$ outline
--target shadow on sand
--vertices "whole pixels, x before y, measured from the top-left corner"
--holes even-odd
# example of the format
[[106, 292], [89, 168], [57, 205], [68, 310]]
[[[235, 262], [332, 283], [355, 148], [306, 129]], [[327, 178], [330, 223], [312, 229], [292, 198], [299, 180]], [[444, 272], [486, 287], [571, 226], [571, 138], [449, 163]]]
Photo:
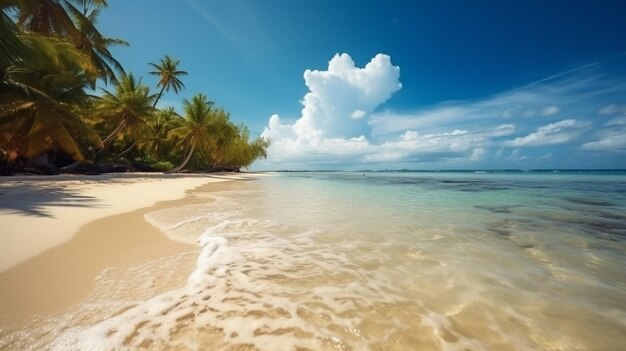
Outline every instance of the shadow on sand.
[[0, 188], [0, 212], [40, 217], [54, 218], [48, 207], [102, 207], [98, 203], [98, 199], [94, 197], [81, 195], [79, 192], [66, 189], [62, 187], [57, 187], [43, 186], [35, 184], [29, 184], [25, 182], [10, 187]]
[[[252, 180], [252, 178], [246, 177], [246, 173], [182, 173], [165, 175], [161, 173], [112, 173], [107, 174], [88, 176], [58, 175], [50, 176], [28, 176], [21, 179], [13, 179], [5, 184], [0, 183], [0, 214], [7, 213], [41, 217], [54, 218], [48, 207], [88, 207], [95, 208], [104, 206], [98, 203], [99, 199], [91, 196], [80, 195], [80, 192], [69, 189], [72, 184], [62, 184], [66, 181], [92, 181], [109, 183], [126, 182], [133, 179], [163, 179], [196, 177], [201, 178]], [[42, 184], [37, 181], [45, 181], [49, 184]]]

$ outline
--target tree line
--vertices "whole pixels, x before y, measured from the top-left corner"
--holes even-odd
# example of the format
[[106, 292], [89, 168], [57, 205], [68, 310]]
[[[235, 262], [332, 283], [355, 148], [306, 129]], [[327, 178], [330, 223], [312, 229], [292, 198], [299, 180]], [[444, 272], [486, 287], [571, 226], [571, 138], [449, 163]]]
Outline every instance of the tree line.
[[107, 6], [106, 0], [0, 0], [0, 164], [6, 169], [42, 168], [67, 171], [102, 169], [102, 165], [118, 165], [125, 169], [156, 170], [175, 172], [185, 169], [198, 170], [237, 169], [249, 166], [257, 159], [267, 156], [269, 140], [259, 137], [252, 139], [246, 125], [232, 123], [229, 113], [201, 93], [184, 102], [181, 116], [173, 107], [159, 108], [158, 103], [163, 93], [171, 91], [177, 94], [184, 88], [183, 78], [189, 73], [179, 68], [179, 61], [167, 55], [158, 62], [149, 64], [158, 82], [154, 92], [131, 73], [126, 72], [110, 51], [111, 46], [128, 46], [124, 40], [106, 37], [97, 28], [97, 17]]

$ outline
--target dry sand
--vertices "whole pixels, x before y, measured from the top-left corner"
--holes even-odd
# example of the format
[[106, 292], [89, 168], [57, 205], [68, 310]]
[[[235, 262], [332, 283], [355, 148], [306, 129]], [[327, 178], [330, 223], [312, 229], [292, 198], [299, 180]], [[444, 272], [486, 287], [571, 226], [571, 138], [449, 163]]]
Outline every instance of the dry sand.
[[171, 241], [157, 229], [145, 221], [144, 216], [147, 212], [176, 205], [183, 201], [186, 192], [209, 183], [242, 178], [242, 176], [224, 175], [189, 175], [179, 176], [143, 174], [124, 174], [120, 175], [86, 176], [20, 177], [3, 179], [0, 185], [0, 256], [1, 260], [0, 285], [1, 311], [11, 317], [11, 323], [24, 323], [34, 316], [58, 313], [83, 299], [93, 288], [96, 276], [105, 268], [124, 263], [144, 262], [198, 249], [194, 246]]
[[122, 213], [127, 213], [137, 209], [152, 206], [158, 201], [166, 201], [182, 198], [187, 190], [212, 182], [235, 179], [241, 176], [227, 175], [168, 175], [144, 173], [126, 173], [95, 176], [69, 175], [47, 177], [31, 176], [0, 178], [0, 273], [72, 238], [82, 226], [96, 219]]

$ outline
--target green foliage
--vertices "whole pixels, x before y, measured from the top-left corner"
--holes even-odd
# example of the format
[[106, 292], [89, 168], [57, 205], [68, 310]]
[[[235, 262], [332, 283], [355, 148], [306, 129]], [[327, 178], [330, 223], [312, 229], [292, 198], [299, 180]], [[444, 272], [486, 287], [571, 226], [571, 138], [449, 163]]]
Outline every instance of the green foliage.
[[[153, 168], [165, 171], [176, 172], [187, 166], [194, 170], [207, 170], [223, 167], [236, 168], [249, 166], [254, 160], [265, 156], [270, 142], [262, 138], [251, 140], [246, 126], [233, 124], [228, 113], [201, 94], [184, 101], [183, 118], [173, 108], [155, 109], [156, 104], [165, 91], [179, 92], [185, 87], [180, 78], [189, 73], [178, 69], [179, 61], [165, 55], [158, 64], [150, 63], [154, 71], [148, 72], [159, 77], [156, 95], [131, 74], [124, 73], [123, 67], [111, 54], [108, 48], [113, 45], [128, 45], [125, 41], [104, 37], [95, 26], [100, 10], [108, 5], [105, 0], [0, 0], [0, 112], [0, 157], [4, 163], [27, 162], [49, 152], [60, 152], [77, 161], [92, 161], [101, 160], [117, 162], [123, 158], [150, 164]], [[94, 89], [98, 80], [105, 83], [114, 82], [114, 91], [102, 89], [102, 96], [91, 96], [88, 88]]]
[[141, 140], [140, 148], [145, 154], [149, 158], [157, 160], [162, 159], [173, 153], [176, 142], [175, 138], [168, 138], [169, 132], [173, 129], [182, 126], [184, 120], [175, 111], [173, 107], [169, 107], [158, 111], [154, 117], [149, 119], [147, 125], [143, 132]]
[[[107, 48], [111, 46], [128, 45], [124, 40], [104, 37], [97, 29], [95, 23], [101, 8], [107, 6], [106, 1], [102, 0], [1, 0], [0, 6], [3, 10], [13, 10], [16, 14], [18, 28], [25, 33], [36, 33], [42, 36], [62, 38], [86, 55], [97, 73], [97, 77], [103, 79], [105, 83], [109, 81], [116, 81], [116, 70], [123, 74], [123, 66], [114, 58]], [[95, 87], [95, 76], [90, 81], [92, 88]]]
[[20, 157], [31, 158], [57, 147], [75, 159], [84, 160], [84, 150], [89, 147], [98, 147], [103, 143], [97, 134], [81, 116], [82, 111], [89, 105], [92, 99], [84, 90], [86, 80], [89, 73], [89, 64], [87, 59], [78, 51], [64, 42], [53, 38], [46, 38], [33, 35], [20, 36], [24, 47], [22, 54], [27, 58], [29, 53], [37, 53], [28, 61], [23, 61], [21, 66], [5, 66], [0, 74], [0, 147], [11, 161]]
[[123, 74], [115, 85], [115, 93], [102, 88], [103, 94], [95, 105], [94, 116], [100, 121], [102, 128], [110, 132], [104, 141], [104, 148], [108, 147], [111, 143], [117, 139], [126, 137], [140, 143], [142, 135], [142, 131], [146, 127], [148, 118], [152, 116], [155, 110], [152, 106], [155, 96], [149, 92], [149, 88], [141, 83], [141, 80], [136, 80], [132, 74]]
[[248, 167], [257, 159], [267, 157], [267, 149], [270, 145], [270, 141], [262, 137], [258, 137], [252, 141], [249, 141], [249, 131], [247, 127], [243, 125], [239, 125], [237, 135], [226, 149], [223, 155], [221, 166], [230, 167]]
[[27, 45], [20, 39], [18, 30], [15, 24], [6, 13], [3, 9], [0, 13], [0, 38], [3, 38], [0, 41], [0, 67], [4, 68], [17, 63], [26, 56], [27, 49]]
[[170, 131], [169, 135], [178, 140], [178, 144], [188, 149], [187, 155], [180, 165], [170, 171], [177, 172], [183, 169], [195, 152], [196, 148], [200, 151], [208, 150], [211, 142], [210, 130], [213, 117], [213, 102], [208, 100], [205, 94], [199, 94], [193, 97], [191, 101], [187, 100], [183, 102], [185, 113], [184, 119], [181, 126]]
[[[126, 46], [130, 45], [126, 41], [115, 38], [109, 38], [102, 35], [95, 26], [100, 10], [95, 8], [88, 13], [80, 11], [70, 3], [66, 3], [66, 7], [74, 19], [76, 24], [76, 28], [79, 34], [74, 44], [77, 48], [87, 55], [98, 73], [99, 78], [103, 79], [105, 83], [109, 81], [117, 83], [116, 71], [124, 75], [124, 70], [121, 64], [114, 58], [109, 50], [109, 46]], [[90, 82], [93, 88], [95, 86], [95, 79]]]
[[167, 161], [161, 161], [151, 164], [151, 167], [159, 171], [163, 171], [163, 172], [171, 170], [174, 166], [171, 162]]
[[183, 76], [189, 73], [178, 69], [179, 60], [174, 59], [167, 54], [165, 57], [161, 59], [160, 64], [150, 63], [148, 64], [154, 68], [154, 71], [149, 72], [150, 74], [159, 76], [159, 82], [157, 83], [157, 87], [162, 87], [155, 101], [153, 106], [155, 106], [162, 95], [164, 91], [174, 90], [177, 95], [184, 87], [184, 85], [178, 76]]

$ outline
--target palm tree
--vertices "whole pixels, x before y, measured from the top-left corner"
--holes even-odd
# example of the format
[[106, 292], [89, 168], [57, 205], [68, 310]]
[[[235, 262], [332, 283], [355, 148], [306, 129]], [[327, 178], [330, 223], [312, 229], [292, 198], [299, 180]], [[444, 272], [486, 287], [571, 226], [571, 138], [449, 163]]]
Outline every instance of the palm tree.
[[167, 107], [157, 113], [155, 118], [150, 119], [145, 134], [142, 139], [141, 149], [149, 156], [159, 161], [166, 153], [171, 142], [168, 138], [168, 134], [171, 130], [180, 126], [183, 121], [182, 117], [177, 114], [173, 107]]
[[0, 36], [3, 40], [0, 40], [0, 68], [5, 68], [22, 61], [27, 51], [27, 45], [20, 39], [18, 30], [15, 24], [9, 16], [4, 10], [0, 10]]
[[84, 119], [81, 112], [92, 99], [84, 90], [86, 79], [84, 70], [79, 64], [81, 55], [73, 47], [60, 43], [56, 46], [57, 54], [56, 58], [43, 63], [47, 53], [55, 48], [54, 41], [44, 40], [42, 48], [40, 66], [34, 68], [25, 66], [21, 67], [12, 66], [4, 69], [0, 74], [0, 110], [0, 147], [11, 161], [21, 157], [30, 160], [48, 151], [60, 149], [79, 162], [85, 158], [83, 151], [88, 147], [102, 147], [102, 142], [97, 133]]
[[77, 40], [79, 36], [78, 32], [71, 17], [67, 12], [64, 5], [67, 1], [51, 0], [6, 0], [1, 3], [4, 8], [13, 9], [17, 9], [16, 17], [18, 26], [24, 31], [35, 32], [49, 37], [54, 36], [58, 36], [67, 38], [71, 41]]
[[72, 42], [80, 39], [80, 34], [72, 18], [67, 9], [73, 3], [84, 8], [84, 13], [87, 13], [89, 7], [94, 6], [100, 8], [108, 6], [106, 0], [6, 0], [2, 0], [0, 3], [0, 9], [18, 10], [16, 17], [18, 26], [25, 31], [36, 32], [48, 37], [53, 36], [58, 36], [68, 38]]
[[249, 132], [248, 128], [242, 124], [237, 127], [237, 135], [228, 145], [222, 158], [222, 163], [219, 165], [226, 167], [247, 167], [253, 163], [257, 159], [267, 157], [267, 150], [271, 141], [262, 137], [258, 137], [252, 141], [250, 141]]
[[96, 105], [96, 116], [104, 120], [104, 124], [109, 126], [109, 130], [113, 129], [103, 141], [103, 148], [99, 150], [98, 154], [107, 149], [110, 144], [115, 140], [121, 137], [129, 137], [138, 142], [141, 138], [141, 132], [146, 124], [147, 118], [153, 114], [155, 110], [152, 106], [155, 96], [149, 92], [149, 88], [142, 84], [141, 80], [137, 81], [132, 74], [123, 74], [115, 86], [115, 93], [112, 93], [105, 89], [102, 89], [104, 94]]
[[185, 119], [182, 126], [174, 129], [169, 133], [173, 136], [180, 138], [179, 144], [186, 145], [188, 149], [186, 157], [180, 165], [167, 172], [168, 173], [174, 173], [178, 172], [184, 168], [191, 158], [196, 149], [202, 149], [206, 150], [210, 147], [211, 137], [210, 131], [212, 120], [214, 115], [213, 108], [214, 102], [208, 101], [206, 95], [199, 94], [193, 97], [191, 101], [187, 100], [183, 102], [185, 114]]
[[183, 89], [184, 85], [178, 76], [183, 76], [188, 74], [186, 71], [178, 70], [177, 67], [180, 61], [174, 59], [167, 54], [164, 58], [162, 58], [159, 65], [153, 63], [149, 63], [155, 70], [150, 72], [150, 74], [159, 76], [159, 80], [157, 87], [162, 87], [154, 103], [153, 107], [156, 107], [156, 105], [165, 90], [169, 91], [171, 88], [176, 93]]
[[[114, 69], [123, 74], [123, 69], [119, 62], [113, 58], [108, 49], [110, 45], [129, 45], [124, 40], [104, 37], [95, 26], [95, 22], [99, 13], [99, 8], [107, 6], [106, 0], [3, 0], [0, 3], [0, 9], [16, 9], [17, 26], [24, 31], [38, 33], [47, 37], [65, 38], [74, 46], [88, 55], [99, 76], [106, 83], [110, 81], [116, 82], [116, 75]], [[91, 87], [95, 88], [95, 78], [91, 78]], [[97, 7], [90, 12], [89, 9], [93, 6]], [[83, 8], [82, 12], [76, 6]]]
[[212, 131], [213, 131], [211, 143], [211, 156], [213, 163], [213, 167], [216, 168], [220, 166], [227, 149], [237, 136], [237, 128], [229, 119], [229, 114], [222, 109], [220, 109], [215, 111], [215, 116], [212, 122]]
[[[82, 12], [70, 4], [66, 4], [67, 8], [74, 18], [79, 35], [74, 43], [75, 46], [90, 57], [92, 63], [105, 83], [111, 82], [116, 83], [117, 81], [116, 71], [121, 74], [125, 73], [122, 65], [114, 58], [109, 50], [109, 46], [129, 46], [128, 42], [115, 38], [110, 38], [103, 36], [95, 26], [101, 9], [94, 9], [89, 12]], [[95, 78], [91, 83], [93, 89], [95, 86]]]

